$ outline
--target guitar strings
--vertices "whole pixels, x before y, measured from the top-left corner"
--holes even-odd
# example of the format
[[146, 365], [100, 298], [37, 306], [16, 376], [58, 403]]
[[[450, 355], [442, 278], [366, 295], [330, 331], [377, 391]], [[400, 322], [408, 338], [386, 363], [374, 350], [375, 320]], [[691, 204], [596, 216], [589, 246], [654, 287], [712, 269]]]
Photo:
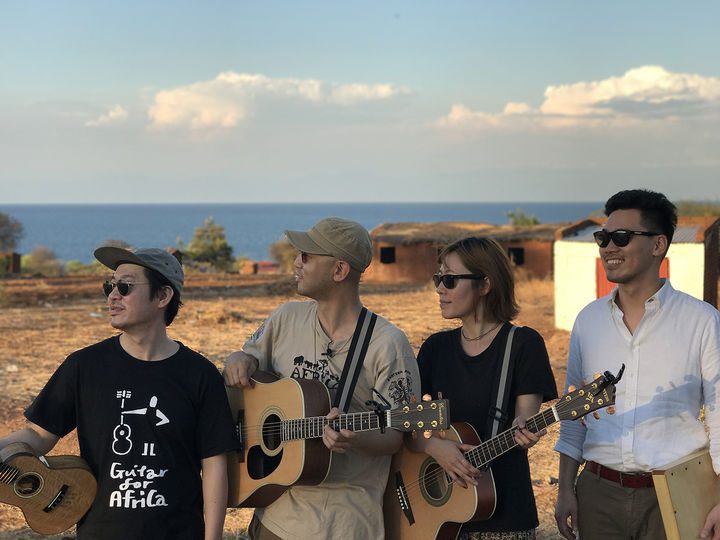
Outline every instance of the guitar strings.
[[[380, 419], [376, 413], [371, 411], [362, 411], [360, 412], [344, 414], [337, 418], [329, 420], [322, 416], [293, 419], [287, 419], [250, 425], [243, 425], [242, 434], [246, 436], [259, 430], [262, 436], [282, 436], [287, 432], [294, 433], [307, 432], [321, 430], [325, 425], [358, 431], [374, 430], [380, 428]], [[400, 409], [389, 411], [391, 424], [397, 424], [396, 419], [403, 418], [410, 422], [409, 430], [413, 425], [417, 425], [417, 421], [408, 420], [416, 411], [407, 412]], [[306, 438], [317, 438], [312, 433], [305, 436], [291, 437], [286, 440], [294, 440]], [[424, 425], [416, 429], [425, 429]], [[391, 425], [385, 426], [394, 429]], [[405, 422], [399, 422], [400, 426]]]
[[[518, 426], [514, 426], [493, 438], [479, 444], [463, 454], [476, 468], [483, 467], [498, 457], [517, 446], [513, 436]], [[437, 469], [423, 477], [424, 479], [412, 481], [404, 484], [404, 491], [408, 497], [424, 491], [423, 487], [430, 483], [438, 484], [444, 475], [448, 489], [454, 482], [447, 472], [435, 462]], [[556, 422], [552, 407], [548, 407], [526, 421], [526, 427], [535, 432], [545, 429]], [[495, 446], [502, 443], [509, 445], [504, 450], [483, 462], [478, 460], [481, 451], [490, 446]], [[575, 398], [568, 402], [564, 396], [554, 406], [559, 418], [568, 410], [572, 410]], [[579, 414], [577, 418], [592, 411], [587, 410]], [[544, 426], [539, 425], [540, 420], [544, 422]]]

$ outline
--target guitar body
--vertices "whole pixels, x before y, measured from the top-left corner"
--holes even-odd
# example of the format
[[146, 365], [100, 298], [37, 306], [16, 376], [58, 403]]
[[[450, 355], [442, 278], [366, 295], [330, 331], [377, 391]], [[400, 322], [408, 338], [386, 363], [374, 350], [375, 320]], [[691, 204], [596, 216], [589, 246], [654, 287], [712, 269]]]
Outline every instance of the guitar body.
[[47, 462], [47, 466], [34, 455], [30, 447], [23, 443], [11, 443], [0, 452], [0, 501], [20, 508], [28, 525], [36, 532], [47, 535], [57, 534], [70, 528], [80, 520], [93, 503], [97, 488], [96, 481], [88, 466], [82, 458], [74, 456], [51, 456], [44, 458]]
[[293, 484], [316, 485], [323, 481], [329, 471], [331, 453], [320, 438], [281, 441], [278, 425], [283, 420], [326, 415], [330, 409], [330, 396], [325, 386], [320, 381], [286, 378], [280, 379], [266, 372], [257, 372], [253, 375], [254, 387], [250, 389], [226, 388], [235, 423], [243, 443], [241, 450], [228, 454], [228, 507], [265, 507], [272, 503]]
[[[495, 511], [496, 495], [492, 471], [488, 469], [478, 478], [479, 486], [466, 488], [454, 483], [448, 483], [446, 474], [434, 459], [426, 454], [413, 452], [404, 445], [400, 451], [393, 456], [390, 473], [384, 497], [383, 507], [386, 539], [391, 540], [412, 540], [456, 539], [463, 523], [474, 520], [487, 520]], [[478, 446], [480, 440], [474, 428], [469, 423], [451, 423], [451, 428], [445, 431], [445, 439]], [[397, 488], [403, 486], [407, 502], [407, 510], [400, 504]]]

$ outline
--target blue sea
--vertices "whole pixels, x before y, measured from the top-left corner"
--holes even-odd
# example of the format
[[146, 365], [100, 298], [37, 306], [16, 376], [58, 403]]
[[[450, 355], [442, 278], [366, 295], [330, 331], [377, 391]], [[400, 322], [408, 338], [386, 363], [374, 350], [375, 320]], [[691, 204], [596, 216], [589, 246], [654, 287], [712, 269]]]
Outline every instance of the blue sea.
[[284, 229], [306, 230], [324, 217], [337, 216], [357, 221], [370, 230], [384, 222], [426, 222], [463, 221], [508, 224], [507, 212], [521, 208], [526, 215], [533, 215], [543, 223], [579, 220], [603, 208], [603, 203], [492, 202], [488, 203], [400, 203], [244, 204], [203, 204], [25, 205], [0, 205], [0, 211], [21, 222], [24, 228], [24, 236], [15, 250], [23, 254], [31, 253], [35, 246], [50, 248], [61, 261], [77, 260], [87, 264], [93, 260], [93, 250], [108, 239], [122, 240], [135, 247], [175, 247], [180, 237], [186, 245], [192, 239], [195, 228], [201, 226], [210, 217], [225, 228], [226, 236], [235, 256], [246, 255], [255, 260], [267, 259], [269, 244], [282, 239]]

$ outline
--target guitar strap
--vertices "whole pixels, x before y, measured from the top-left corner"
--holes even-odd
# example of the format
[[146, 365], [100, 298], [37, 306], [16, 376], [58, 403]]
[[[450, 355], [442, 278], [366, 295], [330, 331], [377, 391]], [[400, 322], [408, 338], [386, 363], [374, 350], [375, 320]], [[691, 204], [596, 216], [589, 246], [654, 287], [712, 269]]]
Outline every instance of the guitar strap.
[[506, 402], [506, 393], [508, 385], [510, 368], [510, 360], [512, 344], [514, 333], [517, 327], [512, 324], [508, 335], [505, 348], [502, 366], [498, 386], [496, 403], [494, 408], [490, 412], [491, 428], [489, 438], [495, 437], [498, 433], [502, 421], [508, 419], [507, 411], [509, 406]]
[[351, 400], [369, 344], [372, 333], [377, 319], [377, 315], [363, 307], [358, 318], [357, 323], [346, 358], [345, 363], [333, 404], [333, 406], [346, 413], [348, 412]]

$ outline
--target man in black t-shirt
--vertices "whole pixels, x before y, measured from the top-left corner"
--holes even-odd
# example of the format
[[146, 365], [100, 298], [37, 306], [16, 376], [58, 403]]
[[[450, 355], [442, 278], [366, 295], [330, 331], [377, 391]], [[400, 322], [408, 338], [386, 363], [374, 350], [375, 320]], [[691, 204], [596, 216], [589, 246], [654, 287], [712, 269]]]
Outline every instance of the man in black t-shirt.
[[78, 539], [221, 539], [227, 499], [226, 452], [235, 447], [232, 418], [219, 371], [207, 359], [168, 337], [166, 329], [177, 313], [184, 280], [181, 264], [168, 252], [153, 248], [130, 251], [110, 246], [96, 249], [94, 257], [114, 271], [112, 279], [103, 283], [112, 325], [122, 333], [72, 354], [62, 363], [26, 412], [28, 426], [1, 439], [0, 450], [13, 442], [27, 443], [38, 456], [49, 452], [61, 438], [77, 427], [80, 452], [98, 480], [98, 492], [91, 508], [78, 525]]

